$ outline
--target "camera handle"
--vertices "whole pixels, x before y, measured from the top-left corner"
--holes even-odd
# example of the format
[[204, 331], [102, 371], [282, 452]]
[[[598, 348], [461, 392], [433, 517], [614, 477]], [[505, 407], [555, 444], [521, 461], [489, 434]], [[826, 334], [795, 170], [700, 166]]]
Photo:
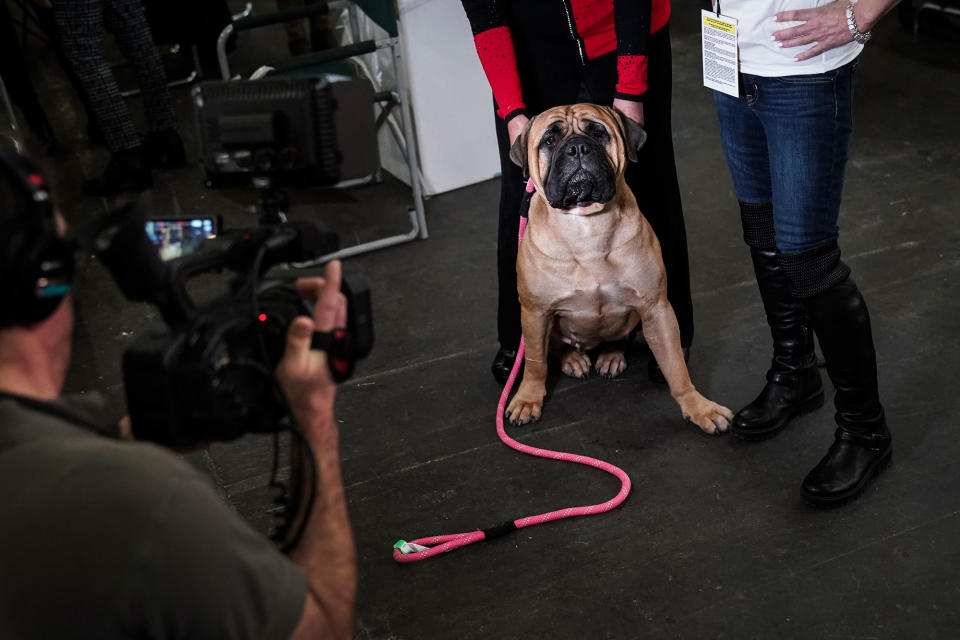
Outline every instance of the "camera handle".
[[328, 366], [334, 380], [339, 383], [348, 379], [352, 374], [356, 358], [356, 345], [351, 335], [343, 328], [334, 328], [333, 330], [324, 332], [314, 331], [311, 342], [311, 349], [324, 351], [327, 355]]

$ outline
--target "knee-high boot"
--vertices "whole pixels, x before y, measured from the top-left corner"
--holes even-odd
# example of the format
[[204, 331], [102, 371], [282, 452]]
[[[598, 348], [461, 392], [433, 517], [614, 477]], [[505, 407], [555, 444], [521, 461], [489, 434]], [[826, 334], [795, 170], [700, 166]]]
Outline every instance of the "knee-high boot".
[[733, 434], [748, 440], [761, 440], [777, 434], [797, 415], [820, 407], [823, 403], [823, 392], [820, 374], [817, 368], [813, 337], [802, 303], [791, 294], [790, 282], [779, 263], [774, 245], [772, 204], [740, 203], [745, 240], [750, 247], [753, 265], [773, 343], [773, 356], [770, 367], [766, 374], [766, 383], [758, 397], [736, 414], [732, 424]]
[[818, 338], [825, 361], [828, 374], [835, 387], [836, 429], [834, 442], [819, 464], [807, 475], [802, 484], [802, 496], [815, 506], [829, 507], [842, 505], [858, 497], [869, 483], [890, 462], [892, 441], [878, 393], [876, 358], [868, 310], [859, 289], [849, 275], [849, 268], [841, 261], [839, 248], [834, 244], [799, 254], [781, 255], [781, 263], [791, 279], [795, 293], [802, 301]]

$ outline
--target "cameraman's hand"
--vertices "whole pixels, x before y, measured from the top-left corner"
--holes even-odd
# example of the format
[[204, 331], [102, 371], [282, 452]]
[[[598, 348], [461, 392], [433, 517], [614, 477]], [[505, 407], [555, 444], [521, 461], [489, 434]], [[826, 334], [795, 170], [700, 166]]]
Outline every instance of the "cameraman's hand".
[[[333, 412], [336, 385], [331, 375], [325, 352], [311, 349], [312, 333], [347, 326], [347, 300], [341, 293], [341, 265], [337, 260], [326, 265], [325, 278], [299, 279], [296, 284], [303, 295], [316, 301], [313, 318], [297, 317], [288, 329], [286, 349], [276, 371], [276, 377], [304, 436], [313, 450], [302, 449], [295, 438], [292, 461], [299, 461], [290, 472], [298, 487], [296, 492], [298, 513], [292, 525], [294, 532], [304, 523], [302, 534], [290, 553], [290, 558], [305, 571], [309, 584], [302, 615], [292, 638], [352, 638], [357, 579], [356, 556], [347, 511], [339, 457], [338, 434]], [[304, 457], [311, 453], [314, 457], [314, 474], [299, 473]]]
[[303, 295], [309, 299], [315, 299], [314, 317], [299, 316], [292, 322], [288, 332], [285, 352], [276, 370], [276, 377], [293, 412], [302, 429], [309, 430], [320, 422], [332, 422], [332, 413], [336, 387], [329, 370], [326, 353], [311, 349], [313, 331], [326, 331], [347, 325], [347, 302], [340, 291], [341, 281], [341, 265], [339, 261], [331, 261], [326, 267], [325, 278], [307, 278], [298, 280], [297, 285]]

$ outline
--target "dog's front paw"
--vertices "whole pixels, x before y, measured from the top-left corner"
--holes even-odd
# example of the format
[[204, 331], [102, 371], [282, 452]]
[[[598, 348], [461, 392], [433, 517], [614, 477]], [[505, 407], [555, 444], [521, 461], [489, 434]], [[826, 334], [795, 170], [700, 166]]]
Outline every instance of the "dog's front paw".
[[562, 356], [561, 369], [568, 376], [580, 379], [585, 378], [589, 373], [591, 366], [591, 361], [588, 355], [572, 348], [566, 351]]
[[596, 371], [604, 378], [613, 378], [621, 374], [627, 367], [627, 362], [623, 351], [617, 350], [610, 350], [602, 353], [598, 356], [595, 366]]
[[709, 400], [694, 390], [688, 397], [683, 399], [680, 404], [684, 419], [691, 421], [701, 428], [706, 434], [718, 434], [727, 431], [734, 414], [730, 409]]
[[534, 395], [524, 394], [521, 388], [510, 402], [505, 412], [507, 419], [514, 425], [519, 425], [524, 424], [538, 420], [542, 414], [543, 398], [542, 394], [538, 397]]

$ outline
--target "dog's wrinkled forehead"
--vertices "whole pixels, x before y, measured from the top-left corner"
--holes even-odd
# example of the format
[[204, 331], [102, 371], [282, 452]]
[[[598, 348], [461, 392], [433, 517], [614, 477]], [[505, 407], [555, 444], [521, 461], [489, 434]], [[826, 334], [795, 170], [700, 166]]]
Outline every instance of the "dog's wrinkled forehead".
[[612, 137], [608, 127], [598, 120], [586, 118], [578, 119], [573, 118], [557, 119], [547, 123], [537, 143], [541, 148], [554, 146], [565, 138], [577, 134], [586, 136], [605, 146], [611, 141]]
[[606, 108], [581, 104], [553, 108], [544, 112], [537, 117], [537, 129], [535, 133], [534, 142], [539, 145], [546, 140], [554, 142], [571, 135], [580, 134], [596, 139], [604, 144], [608, 143], [618, 132], [616, 121]]

